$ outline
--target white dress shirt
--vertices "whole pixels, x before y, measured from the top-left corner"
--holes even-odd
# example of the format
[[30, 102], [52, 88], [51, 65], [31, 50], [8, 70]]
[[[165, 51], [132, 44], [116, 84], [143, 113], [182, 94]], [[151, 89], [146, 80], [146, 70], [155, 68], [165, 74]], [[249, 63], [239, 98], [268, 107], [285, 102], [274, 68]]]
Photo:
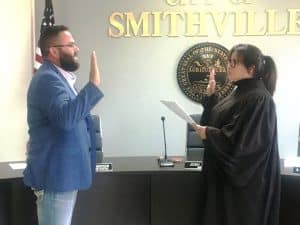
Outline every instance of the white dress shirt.
[[66, 71], [59, 67], [55, 65], [55, 66], [64, 77], [67, 81], [68, 83], [75, 95], [77, 95], [77, 92], [74, 86], [77, 78], [75, 74], [71, 72]]

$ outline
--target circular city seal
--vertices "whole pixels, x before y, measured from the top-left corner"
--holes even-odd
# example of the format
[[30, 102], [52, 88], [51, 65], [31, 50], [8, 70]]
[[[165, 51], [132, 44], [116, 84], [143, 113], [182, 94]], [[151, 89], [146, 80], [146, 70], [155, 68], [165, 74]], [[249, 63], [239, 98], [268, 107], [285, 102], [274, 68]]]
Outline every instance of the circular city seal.
[[220, 97], [224, 97], [228, 95], [233, 89], [233, 85], [227, 80], [226, 71], [227, 64], [228, 60], [227, 56], [229, 51], [224, 47], [216, 43], [205, 42], [207, 43], [200, 43], [193, 46], [184, 53], [179, 62], [177, 69], [177, 79], [179, 86], [185, 95], [192, 100], [199, 103], [202, 103], [204, 98], [206, 95], [206, 89], [208, 84], [209, 78], [209, 72], [212, 67], [215, 69], [216, 74], [215, 78], [216, 82], [216, 94]]

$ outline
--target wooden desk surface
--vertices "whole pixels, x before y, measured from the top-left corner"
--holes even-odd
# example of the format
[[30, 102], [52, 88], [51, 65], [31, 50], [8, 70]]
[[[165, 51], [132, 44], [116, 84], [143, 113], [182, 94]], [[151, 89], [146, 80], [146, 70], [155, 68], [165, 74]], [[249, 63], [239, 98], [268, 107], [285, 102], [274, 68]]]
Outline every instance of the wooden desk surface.
[[[189, 172], [187, 173], [193, 172], [198, 173], [202, 171], [195, 169], [188, 169], [184, 168], [185, 157], [175, 157], [182, 160], [180, 162], [176, 162], [174, 167], [170, 167], [162, 168], [158, 165], [157, 157], [153, 156], [144, 156], [142, 157], [105, 157], [103, 162], [107, 162], [112, 163], [113, 167], [113, 171], [104, 172], [107, 173], [171, 173], [178, 172], [182, 173]], [[10, 167], [9, 163], [18, 163], [19, 161], [15, 162], [0, 162], [0, 180], [14, 179], [23, 177], [23, 169], [14, 170]], [[281, 160], [281, 174], [285, 176], [300, 176], [300, 174], [293, 173], [293, 167], [283, 167], [283, 160]], [[174, 158], [173, 156], [169, 158]]]

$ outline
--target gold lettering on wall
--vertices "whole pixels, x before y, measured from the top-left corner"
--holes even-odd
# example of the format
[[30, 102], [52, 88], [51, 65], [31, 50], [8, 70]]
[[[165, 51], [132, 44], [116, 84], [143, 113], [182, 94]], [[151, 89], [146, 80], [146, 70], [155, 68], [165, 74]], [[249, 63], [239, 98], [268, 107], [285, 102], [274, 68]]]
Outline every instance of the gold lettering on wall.
[[[110, 37], [117, 38], [125, 37], [129, 38], [136, 37], [163, 37], [161, 36], [176, 37], [182, 36], [191, 37], [209, 37], [208, 24], [213, 24], [213, 32], [219, 36], [223, 36], [225, 32], [229, 32], [234, 36], [267, 36], [290, 35], [300, 35], [300, 9], [289, 9], [281, 11], [274, 9], [266, 9], [265, 11], [259, 12], [254, 10], [234, 11], [219, 11], [215, 10], [207, 11], [160, 11], [150, 12], [146, 11], [136, 15], [132, 12], [113, 12], [109, 18], [109, 23], [108, 34]], [[184, 0], [169, 0], [167, 4], [192, 4], [192, 1]], [[242, 0], [235, 2], [241, 4], [241, 3], [250, 4], [252, 1]]]
[[174, 6], [179, 5], [183, 6], [188, 5], [195, 5], [197, 4], [193, 1], [195, 0], [166, 0], [166, 3], [170, 6]]
[[229, 0], [232, 2], [230, 3], [237, 4], [252, 4], [253, 3], [252, 0]]
[[[207, 24], [206, 18], [204, 13], [200, 13], [196, 14], [191, 12], [187, 12], [186, 14], [186, 18], [187, 24], [185, 36], [189, 37], [198, 36], [207, 36], [207, 28], [206, 24]], [[195, 27], [199, 28], [198, 29], [198, 32], [195, 32]]]
[[249, 36], [263, 36], [266, 32], [266, 28], [264, 26], [260, 27], [257, 27], [256, 18], [256, 12], [252, 10], [248, 10], [250, 11], [246, 11], [247, 17], [247, 31], [246, 35]]
[[148, 37], [150, 36], [149, 29], [149, 16], [150, 12], [142, 12], [139, 18], [138, 23], [136, 20], [132, 12], [128, 12], [130, 13], [125, 13], [126, 19], [127, 17], [126, 24], [126, 32], [125, 37], [131, 37], [132, 35], [132, 34], [137, 37], [140, 32], [140, 36], [144, 37]]
[[266, 10], [268, 17], [268, 22], [269, 20], [268, 27], [268, 33], [267, 31], [266, 35], [283, 35], [287, 33], [287, 26], [284, 26], [280, 28], [278, 25], [279, 18], [278, 14], [278, 10], [272, 9], [268, 9], [270, 10]]
[[234, 15], [234, 31], [233, 36], [242, 36], [244, 34], [243, 17], [243, 12], [236, 12]]
[[224, 30], [226, 29], [228, 21], [228, 19], [230, 15], [226, 13], [220, 12], [211, 12], [210, 14], [213, 20], [213, 24], [215, 25], [216, 31], [219, 36], [223, 36]]
[[108, 33], [110, 37], [119, 38], [117, 37], [122, 37], [125, 31], [123, 24], [121, 23], [124, 18], [124, 17], [123, 13], [120, 13], [116, 12], [112, 14], [109, 19], [110, 23], [110, 25]]
[[168, 18], [170, 22], [169, 25], [169, 33], [166, 35], [170, 37], [175, 37], [179, 36], [177, 30], [177, 24], [179, 23], [178, 19], [184, 19], [184, 15], [180, 12], [165, 12], [163, 15], [163, 19], [164, 19]]
[[287, 33], [287, 34], [292, 35], [300, 35], [300, 9], [288, 9], [289, 13], [289, 29]]
[[160, 37], [162, 36], [161, 31], [161, 27], [160, 23], [161, 17], [161, 12], [154, 12], [152, 13], [153, 15], [153, 27], [154, 27], [152, 36], [155, 37]]

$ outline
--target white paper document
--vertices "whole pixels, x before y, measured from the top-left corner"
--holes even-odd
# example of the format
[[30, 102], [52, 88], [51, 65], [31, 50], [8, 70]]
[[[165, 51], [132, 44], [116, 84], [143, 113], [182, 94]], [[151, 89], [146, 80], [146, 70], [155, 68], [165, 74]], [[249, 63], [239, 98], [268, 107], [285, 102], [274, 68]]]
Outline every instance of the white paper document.
[[22, 162], [23, 163], [9, 163], [9, 166], [14, 170], [16, 170], [25, 169], [27, 164]]
[[178, 105], [175, 101], [161, 100], [160, 100], [164, 105], [176, 114], [181, 118], [187, 122], [187, 123], [192, 124], [196, 124], [196, 122], [184, 111], [182, 107]]

